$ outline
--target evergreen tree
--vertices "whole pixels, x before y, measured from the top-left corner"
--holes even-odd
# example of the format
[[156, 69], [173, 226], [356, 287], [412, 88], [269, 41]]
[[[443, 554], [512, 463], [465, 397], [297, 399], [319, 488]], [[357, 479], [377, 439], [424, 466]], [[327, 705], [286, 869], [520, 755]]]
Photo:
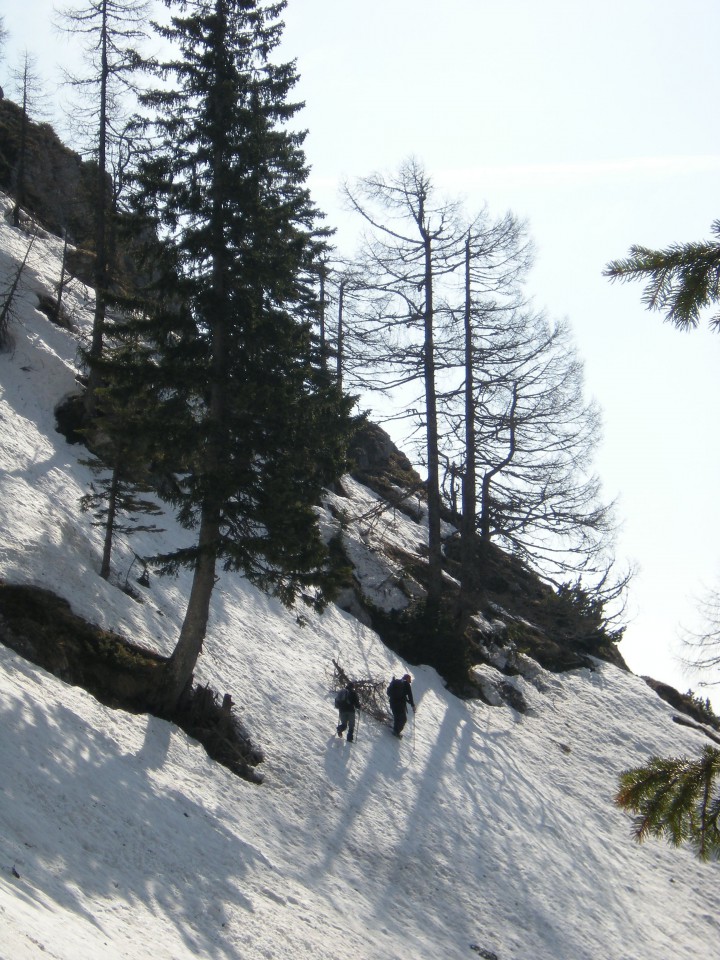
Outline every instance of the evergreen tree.
[[[702, 860], [720, 855], [720, 794], [716, 785], [720, 767], [720, 752], [707, 747], [700, 759], [678, 758], [651, 758], [647, 766], [627, 771], [621, 776], [616, 802], [624, 808], [641, 814], [636, 820], [635, 834], [639, 841], [650, 835], [664, 836], [676, 845], [686, 842], [693, 844]], [[712, 240], [675, 244], [659, 251], [639, 245], [632, 246], [627, 257], [609, 263], [603, 273], [611, 279], [623, 281], [641, 279], [646, 281], [643, 299], [649, 309], [663, 311], [666, 320], [682, 331], [697, 328], [702, 313], [720, 302], [720, 220], [711, 225]], [[717, 592], [711, 591], [702, 603], [708, 627], [699, 634], [688, 634], [687, 641], [694, 650], [692, 666], [704, 670], [716, 668], [720, 659], [717, 655], [720, 606]], [[720, 332], [720, 315], [716, 313], [710, 319], [710, 327]]]
[[720, 854], [720, 793], [717, 786], [720, 775], [720, 750], [707, 746], [699, 759], [652, 757], [646, 766], [626, 771], [620, 776], [620, 788], [614, 801], [621, 807], [637, 814], [632, 830], [639, 843], [651, 836], [663, 837], [676, 846], [687, 843], [692, 845], [701, 859], [716, 859]]
[[[325, 242], [305, 183], [308, 171], [301, 146], [305, 135], [285, 129], [300, 107], [288, 100], [297, 78], [292, 64], [275, 64], [269, 59], [281, 39], [283, 2], [266, 4], [253, 0], [195, 0], [178, 4], [168, 1], [172, 16], [167, 26], [156, 28], [178, 55], [157, 69], [164, 83], [144, 99], [154, 114], [151, 130], [158, 148], [139, 165], [137, 210], [166, 242], [165, 263], [156, 265], [155, 297], [166, 306], [154, 314], [143, 336], [154, 345], [155, 376], [168, 379], [158, 415], [178, 441], [184, 463], [176, 495], [181, 523], [199, 529], [196, 546], [163, 559], [169, 569], [183, 563], [193, 567], [193, 582], [180, 637], [170, 662], [162, 703], [171, 707], [187, 688], [205, 637], [218, 560], [289, 603], [308, 588], [330, 584], [324, 576], [327, 554], [318, 534], [315, 508], [323, 486], [342, 471], [350, 405], [322, 369], [310, 326], [318, 311], [313, 285]], [[322, 604], [322, 592], [308, 595]]]
[[104, 529], [104, 543], [100, 574], [106, 580], [110, 577], [112, 548], [115, 535], [120, 533], [159, 532], [163, 529], [151, 522], [142, 522], [138, 516], [159, 516], [163, 512], [155, 500], [143, 495], [151, 491], [155, 483], [150, 469], [152, 457], [157, 470], [157, 454], [162, 447], [155, 433], [158, 423], [155, 412], [161, 400], [152, 393], [152, 385], [147, 378], [147, 357], [142, 346], [131, 338], [119, 339], [106, 350], [102, 364], [103, 386], [97, 389], [98, 412], [92, 422], [90, 432], [97, 455], [84, 461], [96, 476], [89, 493], [83, 496], [80, 502], [83, 510], [93, 512], [94, 524]]
[[[704, 309], [720, 302], [720, 221], [714, 221], [711, 228], [713, 240], [675, 244], [663, 250], [655, 250], [639, 245], [631, 247], [627, 258], [609, 262], [603, 275], [621, 281], [644, 279], [648, 282], [642, 297], [648, 308], [664, 312], [667, 320], [682, 330], [695, 328]], [[720, 331], [720, 314], [710, 318], [710, 326]]]

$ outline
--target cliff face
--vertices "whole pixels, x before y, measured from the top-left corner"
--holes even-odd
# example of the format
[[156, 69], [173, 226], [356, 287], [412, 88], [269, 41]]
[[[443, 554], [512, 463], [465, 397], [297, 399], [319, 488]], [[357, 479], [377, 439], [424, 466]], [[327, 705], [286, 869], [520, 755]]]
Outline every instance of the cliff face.
[[[91, 211], [94, 193], [95, 167], [63, 144], [50, 125], [28, 120], [25, 133], [26, 140], [25, 161], [21, 206], [44, 224], [45, 228], [57, 236], [66, 231], [73, 244], [84, 247], [90, 243], [92, 227]], [[22, 109], [8, 98], [0, 100], [0, 189], [16, 196], [22, 136]]]

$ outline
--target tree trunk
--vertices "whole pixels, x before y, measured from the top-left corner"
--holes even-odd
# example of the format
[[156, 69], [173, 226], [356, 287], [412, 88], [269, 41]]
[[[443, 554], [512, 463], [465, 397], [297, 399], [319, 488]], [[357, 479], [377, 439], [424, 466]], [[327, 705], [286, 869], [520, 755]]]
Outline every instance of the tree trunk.
[[27, 99], [28, 92], [27, 87], [28, 80], [26, 67], [23, 89], [23, 100], [21, 118], [20, 140], [15, 188], [16, 200], [13, 210], [13, 226], [17, 228], [20, 223], [20, 210], [24, 202], [25, 184], [25, 168], [27, 149], [28, 104]]
[[113, 470], [108, 500], [108, 512], [106, 521], [104, 545], [103, 555], [100, 574], [103, 579], [108, 580], [110, 573], [110, 566], [115, 520], [117, 509], [117, 498], [119, 483], [119, 472], [116, 465]]
[[472, 592], [474, 584], [475, 561], [476, 489], [476, 443], [472, 335], [471, 312], [470, 257], [470, 237], [468, 233], [465, 246], [465, 301], [464, 316], [465, 430], [465, 467], [462, 484], [461, 555], [461, 572], [460, 605], [462, 610], [467, 609], [469, 596]]
[[217, 511], [203, 506], [198, 543], [199, 553], [195, 568], [189, 600], [179, 638], [167, 665], [166, 680], [161, 696], [161, 705], [169, 710], [176, 707], [184, 692], [191, 684], [195, 667], [206, 635], [210, 602], [215, 583], [215, 573], [219, 539], [219, 524]]
[[212, 168], [214, 172], [211, 213], [213, 304], [210, 310], [213, 315], [211, 324], [212, 348], [210, 395], [207, 417], [207, 438], [203, 470], [207, 492], [202, 503], [196, 562], [190, 596], [178, 642], [168, 664], [166, 685], [163, 694], [165, 704], [171, 708], [176, 706], [192, 682], [193, 673], [206, 634], [210, 602], [215, 583], [215, 571], [220, 548], [221, 504], [217, 478], [221, 464], [228, 452], [225, 436], [227, 427], [228, 359], [228, 333], [231, 307], [225, 294], [226, 259], [227, 255], [223, 238], [223, 196], [220, 183], [224, 160], [222, 144], [215, 144]]
[[338, 319], [337, 342], [337, 361], [336, 365], [338, 390], [342, 391], [343, 387], [344, 341], [344, 307], [345, 281], [344, 279], [339, 283], [338, 304]]
[[432, 241], [424, 223], [423, 201], [421, 196], [418, 220], [422, 234], [425, 253], [425, 316], [423, 369], [425, 381], [425, 408], [427, 419], [427, 468], [428, 474], [427, 487], [428, 509], [428, 608], [432, 616], [438, 612], [442, 593], [442, 543], [440, 535], [440, 461], [438, 437], [437, 396], [435, 385], [435, 353], [433, 285]]
[[101, 64], [99, 109], [98, 150], [95, 208], [95, 268], [94, 272], [95, 294], [95, 305], [91, 344], [89, 354], [91, 362], [88, 378], [85, 404], [88, 417], [94, 416], [96, 411], [95, 391], [99, 382], [99, 373], [92, 365], [92, 360], [98, 360], [102, 357], [106, 307], [107, 272], [107, 224], [105, 188], [106, 184], [107, 108], [107, 86], [109, 73], [108, 56], [108, 36], [107, 3], [103, 1], [101, 36], [100, 34]]
[[[442, 590], [442, 552], [440, 516], [441, 506], [439, 475], [439, 450], [435, 369], [433, 284], [432, 241], [426, 229], [422, 226], [424, 245], [425, 287], [424, 336], [424, 374], [427, 426], [427, 460], [428, 538], [429, 554], [428, 607], [431, 617], [438, 613]], [[421, 208], [419, 220], [422, 224], [423, 212]]]
[[327, 343], [325, 319], [326, 297], [326, 281], [327, 269], [326, 264], [322, 262], [319, 268], [319, 317], [320, 339], [321, 348], [320, 353], [321, 366], [323, 371], [327, 371], [328, 348]]
[[58, 326], [61, 326], [62, 310], [62, 302], [67, 280], [67, 272], [66, 274], [68, 246], [67, 232], [64, 228], [63, 233], [63, 252], [62, 256], [60, 277], [57, 288], [57, 298], [55, 310], [55, 321]]

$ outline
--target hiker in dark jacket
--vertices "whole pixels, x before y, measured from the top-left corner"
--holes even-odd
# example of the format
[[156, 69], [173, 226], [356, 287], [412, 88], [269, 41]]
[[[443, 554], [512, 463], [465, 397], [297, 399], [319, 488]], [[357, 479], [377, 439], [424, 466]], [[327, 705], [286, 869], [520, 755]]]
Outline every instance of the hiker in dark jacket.
[[412, 678], [408, 673], [401, 678], [393, 677], [387, 689], [391, 709], [393, 716], [393, 734], [400, 737], [407, 720], [407, 705], [409, 704], [415, 713], [415, 707], [411, 685]]
[[347, 742], [353, 742], [355, 729], [356, 719], [355, 710], [360, 708], [360, 703], [354, 682], [349, 681], [336, 698], [336, 702], [339, 712], [339, 722], [337, 728], [337, 734], [340, 738], [346, 729], [348, 730], [347, 737]]

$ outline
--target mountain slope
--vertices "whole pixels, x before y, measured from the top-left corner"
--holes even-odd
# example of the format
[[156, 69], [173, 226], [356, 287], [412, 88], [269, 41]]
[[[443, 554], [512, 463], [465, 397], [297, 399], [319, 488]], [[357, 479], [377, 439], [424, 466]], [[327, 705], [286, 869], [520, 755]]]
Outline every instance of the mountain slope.
[[[430, 668], [413, 669], [418, 712], [402, 742], [365, 716], [353, 746], [334, 736], [331, 674], [333, 657], [353, 676], [386, 679], [406, 668], [362, 622], [332, 606], [322, 615], [288, 610], [235, 577], [223, 575], [215, 593], [208, 639], [198, 667], [198, 680], [232, 693], [244, 724], [265, 753], [263, 786], [250, 785], [209, 760], [202, 748], [169, 723], [109, 709], [0, 646], [0, 957], [14, 960], [42, 956], [66, 960], [210, 957], [249, 960], [374, 960], [496, 957], [500, 960], [660, 960], [720, 957], [715, 865], [699, 865], [688, 851], [631, 842], [628, 819], [612, 803], [618, 773], [650, 755], [697, 752], [706, 738], [672, 722], [673, 711], [638, 678], [607, 663], [559, 675], [539, 669], [515, 680], [529, 707], [527, 714], [453, 698]], [[74, 291], [77, 333], [57, 329], [36, 308], [38, 293], [49, 290], [59, 271], [59, 241], [37, 240], [14, 325], [14, 351], [0, 355], [0, 579], [43, 585], [69, 600], [76, 614], [165, 654], [173, 648], [189, 578], [152, 580], [140, 603], [98, 577], [101, 539], [76, 504], [91, 478], [78, 450], [55, 431], [53, 406], [73, 389], [78, 338], [85, 328], [85, 290]], [[159, 538], [142, 535], [121, 546], [114, 560], [118, 584], [137, 573], [132, 560], [188, 538], [169, 517]], [[0, 220], [0, 281], [23, 254], [28, 238]], [[407, 548], [423, 541], [424, 528], [405, 515], [383, 515], [381, 522]], [[351, 516], [364, 516], [376, 495], [348, 479], [344, 504]], [[365, 559], [362, 573], [381, 591], [397, 586]], [[322, 518], [330, 530], [338, 522], [327, 509]]]

